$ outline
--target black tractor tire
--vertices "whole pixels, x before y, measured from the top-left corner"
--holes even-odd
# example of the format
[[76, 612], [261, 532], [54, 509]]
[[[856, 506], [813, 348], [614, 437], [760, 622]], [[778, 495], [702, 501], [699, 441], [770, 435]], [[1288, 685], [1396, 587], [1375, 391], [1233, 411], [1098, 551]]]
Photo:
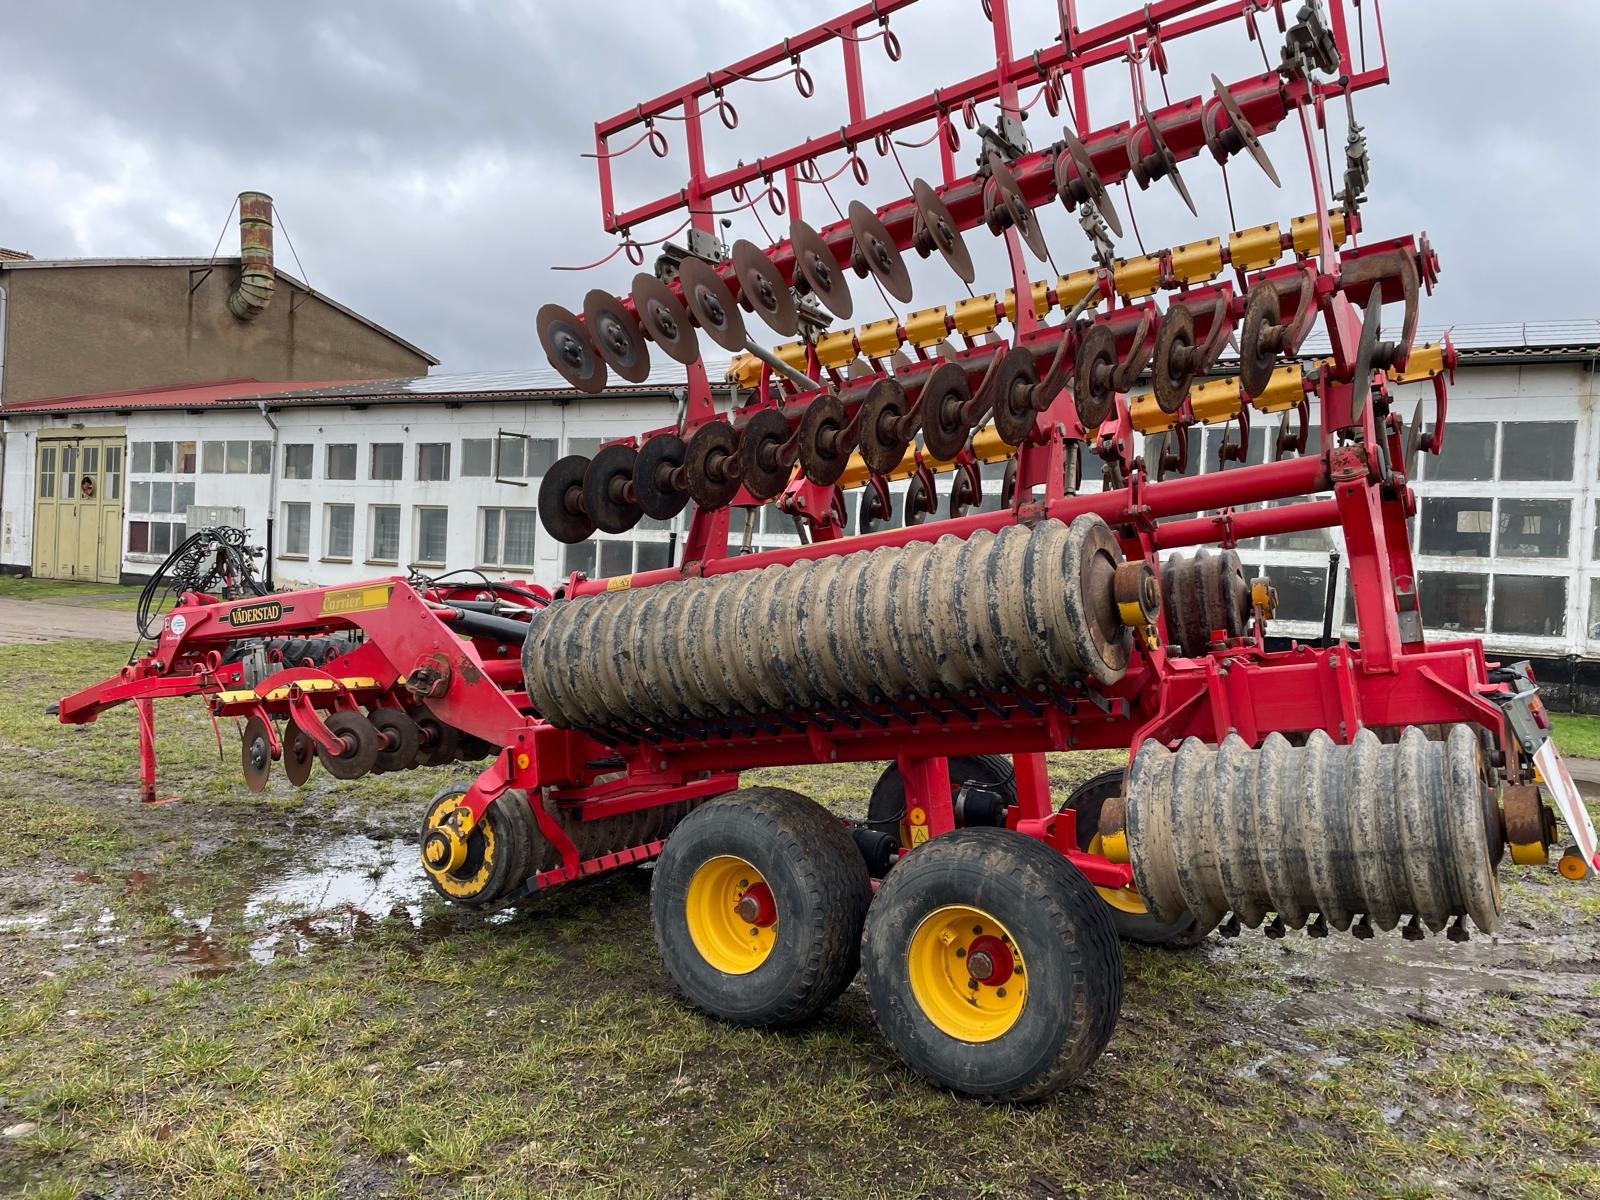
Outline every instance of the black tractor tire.
[[[759, 787], [737, 790], [707, 802], [684, 818], [667, 840], [652, 875], [651, 912], [654, 935], [667, 971], [688, 1002], [709, 1015], [741, 1026], [784, 1027], [806, 1022], [833, 1001], [848, 985], [859, 969], [861, 932], [872, 893], [865, 863], [841, 821], [814, 801], [784, 788]], [[750, 867], [769, 890], [776, 917], [770, 926], [770, 946], [755, 966], [741, 970], [726, 971], [711, 961], [715, 951], [703, 951], [690, 924], [691, 885], [731, 857]]]
[[[905, 1063], [929, 1081], [963, 1095], [995, 1101], [1034, 1102], [1056, 1092], [1087, 1071], [1107, 1046], [1118, 1020], [1123, 988], [1122, 954], [1105, 904], [1080, 872], [1049, 845], [1013, 831], [980, 826], [934, 838], [905, 857], [882, 885], [865, 924], [863, 963], [868, 993], [880, 1029]], [[987, 1003], [1013, 1005], [1011, 1023], [970, 1039], [943, 1027], [937, 997], [951, 992], [958, 998], [980, 990], [948, 968], [947, 954], [930, 960], [918, 934], [925, 924], [965, 908], [981, 914], [970, 929], [993, 939], [1000, 932], [1025, 974], [1008, 976], [1009, 986], [1026, 990], [1005, 1002], [1003, 985]], [[976, 952], [958, 961], [976, 962]], [[964, 1013], [959, 1001], [945, 1000]]]
[[[947, 759], [952, 797], [967, 783], [976, 783], [997, 791], [1008, 805], [1016, 801], [1016, 785], [1013, 761], [1005, 755], [975, 755]], [[906, 810], [904, 781], [895, 762], [889, 762], [875, 783], [869, 799], [866, 827], [894, 838], [899, 845], [905, 846], [903, 826]]]

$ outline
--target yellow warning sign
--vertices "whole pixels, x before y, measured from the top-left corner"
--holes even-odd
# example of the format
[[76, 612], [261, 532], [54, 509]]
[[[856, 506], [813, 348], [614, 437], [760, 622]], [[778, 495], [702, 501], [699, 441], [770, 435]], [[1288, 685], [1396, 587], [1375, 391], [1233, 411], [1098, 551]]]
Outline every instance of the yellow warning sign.
[[607, 592], [631, 589], [632, 584], [631, 575], [619, 576], [608, 579], [606, 585]]

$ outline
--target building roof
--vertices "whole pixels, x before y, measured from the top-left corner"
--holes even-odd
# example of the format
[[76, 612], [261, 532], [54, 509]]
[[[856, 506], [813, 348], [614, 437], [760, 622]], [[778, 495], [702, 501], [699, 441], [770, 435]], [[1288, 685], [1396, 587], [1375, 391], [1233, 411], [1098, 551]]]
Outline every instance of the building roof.
[[0, 246], [0, 261], [10, 262], [11, 261], [32, 261], [32, 256], [25, 252]]
[[[71, 258], [37, 259], [26, 256], [9, 260], [5, 255], [20, 253], [0, 251], [0, 270], [126, 267], [206, 269], [240, 265], [241, 260], [238, 256], [210, 258], [177, 257], [173, 258], [148, 257], [144, 258]], [[313, 288], [275, 265], [274, 274], [293, 287], [366, 326], [433, 365], [437, 365], [440, 360], [377, 322]]]
[[[1520, 362], [1583, 361], [1600, 354], [1600, 319], [1576, 319], [1557, 322], [1492, 323], [1445, 326], [1419, 326], [1416, 333], [1416, 344], [1438, 342], [1448, 333], [1463, 365]], [[1329, 341], [1320, 323], [1307, 337], [1301, 348], [1302, 355], [1319, 356], [1328, 353]], [[1388, 336], [1399, 332], [1386, 321], [1384, 333]]]
[[[231, 410], [265, 405], [268, 409], [437, 402], [445, 404], [507, 401], [546, 401], [557, 404], [583, 399], [668, 397], [684, 383], [683, 368], [673, 363], [652, 373], [645, 383], [609, 386], [597, 396], [571, 388], [553, 369], [545, 367], [511, 371], [432, 375], [383, 380], [271, 382], [246, 379], [29, 400], [0, 408], [0, 418], [94, 412]], [[715, 380], [721, 368], [708, 366]]]

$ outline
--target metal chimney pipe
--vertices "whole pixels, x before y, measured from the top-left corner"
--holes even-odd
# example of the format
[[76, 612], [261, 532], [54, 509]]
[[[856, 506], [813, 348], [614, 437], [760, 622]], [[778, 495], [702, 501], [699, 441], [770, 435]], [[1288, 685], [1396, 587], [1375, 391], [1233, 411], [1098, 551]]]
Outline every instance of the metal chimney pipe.
[[246, 322], [255, 319], [269, 306], [275, 287], [275, 274], [273, 262], [272, 217], [272, 198], [265, 193], [248, 191], [239, 194], [241, 272], [238, 281], [228, 295], [228, 307], [235, 317]]

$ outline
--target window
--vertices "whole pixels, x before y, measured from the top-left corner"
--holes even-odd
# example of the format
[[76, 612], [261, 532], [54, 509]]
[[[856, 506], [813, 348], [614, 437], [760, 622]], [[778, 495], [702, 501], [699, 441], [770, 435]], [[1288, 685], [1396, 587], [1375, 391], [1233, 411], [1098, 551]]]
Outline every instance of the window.
[[1489, 577], [1483, 574], [1427, 571], [1420, 574], [1419, 599], [1426, 628], [1450, 631], [1480, 633], [1485, 632]]
[[462, 448], [460, 473], [462, 477], [483, 478], [490, 477], [493, 473], [493, 439], [484, 438], [480, 439], [464, 439], [461, 444]]
[[1566, 582], [1563, 578], [1529, 576], [1495, 575], [1494, 580], [1494, 606], [1493, 631], [1500, 634], [1543, 637], [1559, 637], [1565, 634]]
[[187, 517], [188, 509], [194, 504], [195, 496], [195, 485], [191, 483], [181, 483], [174, 484], [174, 491], [171, 512]]
[[202, 447], [202, 473], [219, 474], [224, 473], [225, 443], [217, 441], [206, 441]]
[[417, 448], [417, 481], [444, 481], [450, 478], [450, 443], [420, 443]]
[[566, 546], [563, 553], [563, 574], [567, 575], [576, 572], [593, 577], [595, 565], [595, 544], [593, 540]]
[[1491, 554], [1492, 500], [1472, 498], [1427, 497], [1422, 500], [1420, 548], [1422, 554], [1471, 557], [1487, 557]]
[[122, 498], [122, 448], [118, 446], [107, 446], [105, 452], [105, 471], [103, 493], [105, 501], [115, 501]]
[[146, 481], [133, 481], [130, 485], [129, 510], [133, 512], [145, 513], [149, 511], [151, 484]]
[[385, 563], [397, 563], [399, 558], [400, 532], [400, 507], [392, 505], [373, 505], [369, 510], [370, 545], [369, 550], [369, 561]]
[[270, 441], [261, 440], [250, 442], [250, 462], [249, 473], [259, 475], [270, 475], [272, 468], [272, 445]]
[[149, 550], [149, 522], [141, 520], [128, 522], [128, 543], [127, 550], [129, 554], [146, 554]]
[[[1504, 481], [1568, 481], [1573, 478], [1576, 435], [1576, 422], [1509, 422], [1504, 425], [1500, 477]], [[1452, 428], [1446, 424], [1447, 444]]]
[[599, 543], [599, 577], [611, 577], [629, 574], [632, 570], [633, 542], [626, 540], [604, 540]]
[[294, 479], [308, 480], [313, 478], [313, 446], [309, 444], [288, 444], [283, 447], [283, 478]]
[[133, 442], [131, 446], [131, 462], [130, 469], [132, 473], [146, 473], [150, 472], [151, 454], [151, 442]]
[[65, 500], [74, 498], [77, 494], [77, 463], [78, 447], [73, 444], [61, 446], [60, 497]]
[[152, 443], [151, 473], [160, 474], [169, 474], [174, 472], [174, 446], [172, 442], [163, 441]]
[[282, 556], [286, 557], [307, 558], [310, 552], [310, 504], [302, 502], [285, 502], [283, 506], [283, 523], [284, 527]]
[[1587, 635], [1590, 640], [1600, 640], [1600, 579], [1591, 585], [1588, 610]]
[[249, 443], [245, 441], [237, 441], [231, 440], [225, 443], [225, 459], [224, 468], [226, 474], [249, 474]]
[[176, 443], [174, 455], [176, 472], [182, 474], [196, 474], [196, 441], [181, 441]]
[[1325, 567], [1274, 566], [1266, 569], [1278, 595], [1277, 619], [1313, 622], [1322, 622], [1326, 598], [1327, 571]]
[[326, 449], [326, 461], [325, 478], [332, 480], [354, 480], [356, 467], [356, 446], [352, 444], [329, 444]]
[[[54, 445], [40, 447], [39, 470], [39, 499], [50, 499], [56, 495], [56, 487], [57, 451]], [[1596, 539], [1600, 543], [1600, 530], [1597, 530]]]
[[447, 549], [447, 509], [440, 507], [428, 507], [420, 506], [415, 509], [416, 519], [416, 546], [415, 557], [418, 562], [434, 565], [445, 565]]
[[637, 557], [636, 570], [643, 571], [662, 569], [672, 566], [672, 549], [668, 542], [662, 541], [640, 541], [637, 545]]
[[567, 455], [581, 455], [592, 458], [598, 451], [602, 439], [596, 438], [579, 438], [573, 437], [567, 439]]
[[398, 480], [402, 479], [403, 461], [403, 445], [399, 443], [374, 443], [371, 448], [370, 471], [369, 478], [373, 480]]
[[1502, 498], [1499, 502], [1498, 533], [1496, 544], [1496, 555], [1509, 557], [1565, 558], [1569, 552], [1569, 529], [1572, 506], [1569, 500], [1534, 498]]
[[128, 522], [128, 554], [133, 555], [145, 555], [163, 559], [188, 536], [185, 524], [159, 521], [133, 520]]
[[513, 436], [503, 436], [498, 439], [498, 452], [497, 475], [502, 478], [516, 478], [524, 475], [525, 448], [524, 439]]
[[158, 481], [151, 484], [150, 495], [149, 511], [153, 513], [172, 513], [173, 486], [171, 482]]
[[525, 446], [524, 470], [527, 477], [542, 477], [554, 462], [557, 456], [557, 444], [555, 439], [545, 438], [518, 439], [523, 441]]
[[534, 560], [534, 510], [530, 508], [485, 508], [480, 510], [482, 517], [482, 544], [481, 563], [487, 566], [516, 567], [532, 567]]
[[[1264, 539], [1265, 548], [1273, 550], [1295, 551], [1325, 554], [1334, 548], [1329, 530], [1325, 527], [1307, 530], [1271, 535]], [[1297, 503], [1294, 501], [1282, 501], [1272, 507]]]
[[353, 543], [353, 504], [326, 504], [325, 509], [325, 522], [324, 559], [348, 560], [352, 557]]
[[[1491, 422], [1447, 422], [1443, 451], [1437, 458], [1428, 458], [1425, 468], [1426, 478], [1432, 481], [1486, 481], [1494, 477], [1495, 425]], [[1432, 432], [1430, 427], [1426, 432], [1430, 437]]]

